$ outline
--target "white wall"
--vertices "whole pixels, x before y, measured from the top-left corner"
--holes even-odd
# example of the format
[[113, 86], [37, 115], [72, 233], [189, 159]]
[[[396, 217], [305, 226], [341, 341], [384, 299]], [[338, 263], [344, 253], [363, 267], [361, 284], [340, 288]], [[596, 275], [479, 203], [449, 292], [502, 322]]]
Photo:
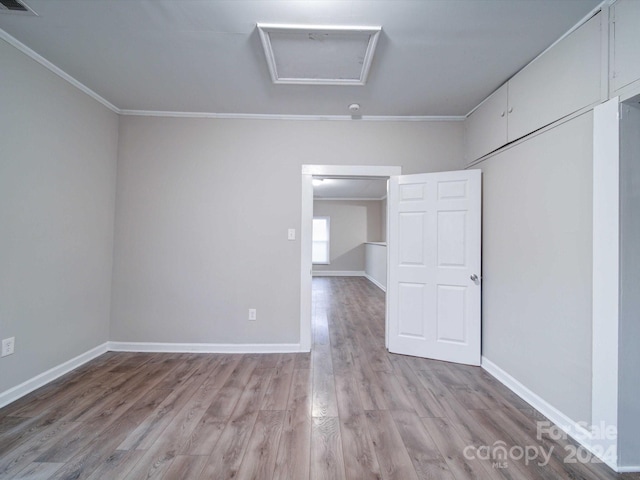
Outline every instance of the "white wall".
[[480, 163], [483, 176], [483, 355], [530, 390], [575, 421], [591, 421], [591, 359], [592, 203], [593, 113], [589, 112], [501, 152]]
[[314, 216], [325, 216], [330, 217], [330, 265], [313, 265], [314, 272], [331, 271], [356, 271], [363, 272], [365, 268], [365, 248], [364, 243], [368, 241], [381, 241], [382, 235], [381, 231], [382, 227], [381, 222], [382, 218], [380, 201], [327, 200], [314, 200]]
[[0, 358], [0, 393], [107, 341], [109, 330], [114, 205], [118, 125], [118, 116], [0, 39], [0, 42], [0, 266], [0, 337], [16, 336], [15, 355]]
[[[120, 124], [111, 340], [118, 341], [224, 343], [295, 343], [299, 342], [300, 302], [300, 241], [287, 241], [287, 228], [300, 229], [301, 205], [301, 164], [326, 164], [401, 165], [405, 174], [461, 168], [462, 154], [462, 122], [344, 122], [167, 118], [122, 116]], [[258, 308], [258, 321], [247, 322], [247, 308]]]
[[367, 243], [365, 247], [365, 272], [366, 276], [384, 290], [386, 291], [387, 283], [387, 248], [386, 244], [377, 244]]
[[621, 107], [620, 173], [620, 270], [619, 337], [619, 415], [618, 420], [620, 465], [636, 466], [640, 465], [640, 382], [640, 349], [637, 344], [640, 337], [640, 149], [640, 109], [636, 100]]

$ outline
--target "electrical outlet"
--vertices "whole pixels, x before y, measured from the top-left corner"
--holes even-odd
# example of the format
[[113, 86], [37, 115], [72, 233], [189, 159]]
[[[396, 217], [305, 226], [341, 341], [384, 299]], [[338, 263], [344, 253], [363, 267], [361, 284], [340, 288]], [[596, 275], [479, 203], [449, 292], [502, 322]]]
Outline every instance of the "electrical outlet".
[[11, 338], [3, 339], [2, 341], [1, 356], [4, 357], [10, 355], [14, 353], [15, 345], [15, 337], [9, 337]]
[[249, 313], [248, 318], [250, 321], [254, 321], [257, 320], [257, 310], [255, 309], [249, 309]]

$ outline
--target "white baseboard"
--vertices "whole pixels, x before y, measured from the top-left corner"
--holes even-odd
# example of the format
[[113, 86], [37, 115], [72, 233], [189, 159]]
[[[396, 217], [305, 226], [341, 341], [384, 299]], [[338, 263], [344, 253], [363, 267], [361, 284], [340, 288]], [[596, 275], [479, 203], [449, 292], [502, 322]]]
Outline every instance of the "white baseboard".
[[109, 351], [129, 352], [205, 353], [288, 353], [303, 352], [299, 344], [203, 344], [169, 343], [125, 342], [115, 342], [109, 341], [90, 350], [18, 385], [0, 393], [0, 409], [37, 389]]
[[635, 473], [640, 472], [640, 465], [638, 466], [621, 466], [616, 469], [613, 469], [618, 473]]
[[109, 351], [128, 352], [148, 352], [171, 353], [287, 353], [302, 352], [300, 344], [215, 344], [193, 343], [166, 343], [144, 342], [121, 342], [109, 341], [108, 346]]
[[386, 292], [386, 287], [383, 285], [378, 281], [369, 275], [365, 272], [364, 276], [371, 282], [378, 287], [383, 291]]
[[312, 271], [312, 276], [327, 276], [348, 277], [361, 277], [365, 276], [365, 271], [327, 271], [323, 270], [321, 271]]
[[483, 356], [481, 366], [489, 373], [541, 413], [559, 428], [616, 472], [635, 472], [640, 471], [640, 467], [619, 467], [615, 458], [601, 458], [602, 449], [597, 441], [591, 442], [591, 432], [582, 425], [569, 417], [530, 390], [509, 374], [494, 363]]
[[69, 372], [94, 359], [108, 351], [108, 342], [106, 342], [94, 348], [40, 374], [10, 389], [0, 393], [0, 408], [7, 405]]
[[[0, 408], [16, 400], [109, 351], [187, 353], [193, 352], [208, 353], [283, 353], [302, 352], [300, 344], [202, 344], [180, 343], [124, 342], [114, 342], [110, 341], [100, 345], [0, 394]], [[599, 455], [589, 440], [590, 433], [582, 426], [557, 409], [526, 387], [505, 371], [483, 356], [481, 367], [535, 408], [557, 426], [596, 456]], [[640, 466], [619, 466], [609, 459], [600, 459], [617, 473], [640, 472]], [[372, 282], [382, 288], [379, 284], [367, 276]]]

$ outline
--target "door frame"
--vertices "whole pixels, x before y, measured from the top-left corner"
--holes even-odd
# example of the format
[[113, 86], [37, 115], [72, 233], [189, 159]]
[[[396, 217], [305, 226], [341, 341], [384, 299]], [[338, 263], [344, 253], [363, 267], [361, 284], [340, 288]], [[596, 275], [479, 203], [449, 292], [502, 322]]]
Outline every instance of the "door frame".
[[[300, 231], [301, 253], [300, 330], [300, 350], [304, 352], [310, 352], [312, 342], [311, 333], [312, 303], [311, 292], [312, 282], [312, 262], [311, 258], [312, 244], [313, 196], [313, 186], [312, 182], [313, 176], [358, 177], [390, 177], [402, 174], [402, 166], [335, 165], [302, 165], [301, 176], [301, 224]], [[388, 345], [388, 325], [385, 317], [385, 345]], [[389, 246], [387, 244], [387, 278], [389, 273], [388, 256]]]

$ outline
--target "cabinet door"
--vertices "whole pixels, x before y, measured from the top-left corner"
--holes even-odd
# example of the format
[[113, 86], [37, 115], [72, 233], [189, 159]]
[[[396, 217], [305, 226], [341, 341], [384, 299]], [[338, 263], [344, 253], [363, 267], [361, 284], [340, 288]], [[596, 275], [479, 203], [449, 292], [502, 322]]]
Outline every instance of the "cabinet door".
[[619, 0], [612, 6], [612, 20], [613, 62], [612, 89], [614, 93], [626, 86], [640, 79], [640, 2], [636, 0]]
[[467, 164], [496, 149], [507, 143], [507, 103], [508, 87], [506, 83], [485, 100], [465, 121], [465, 135], [466, 145], [465, 156]]
[[513, 141], [549, 124], [584, 107], [599, 102], [601, 95], [601, 21], [602, 15], [599, 13], [513, 77], [509, 82], [508, 140]]

